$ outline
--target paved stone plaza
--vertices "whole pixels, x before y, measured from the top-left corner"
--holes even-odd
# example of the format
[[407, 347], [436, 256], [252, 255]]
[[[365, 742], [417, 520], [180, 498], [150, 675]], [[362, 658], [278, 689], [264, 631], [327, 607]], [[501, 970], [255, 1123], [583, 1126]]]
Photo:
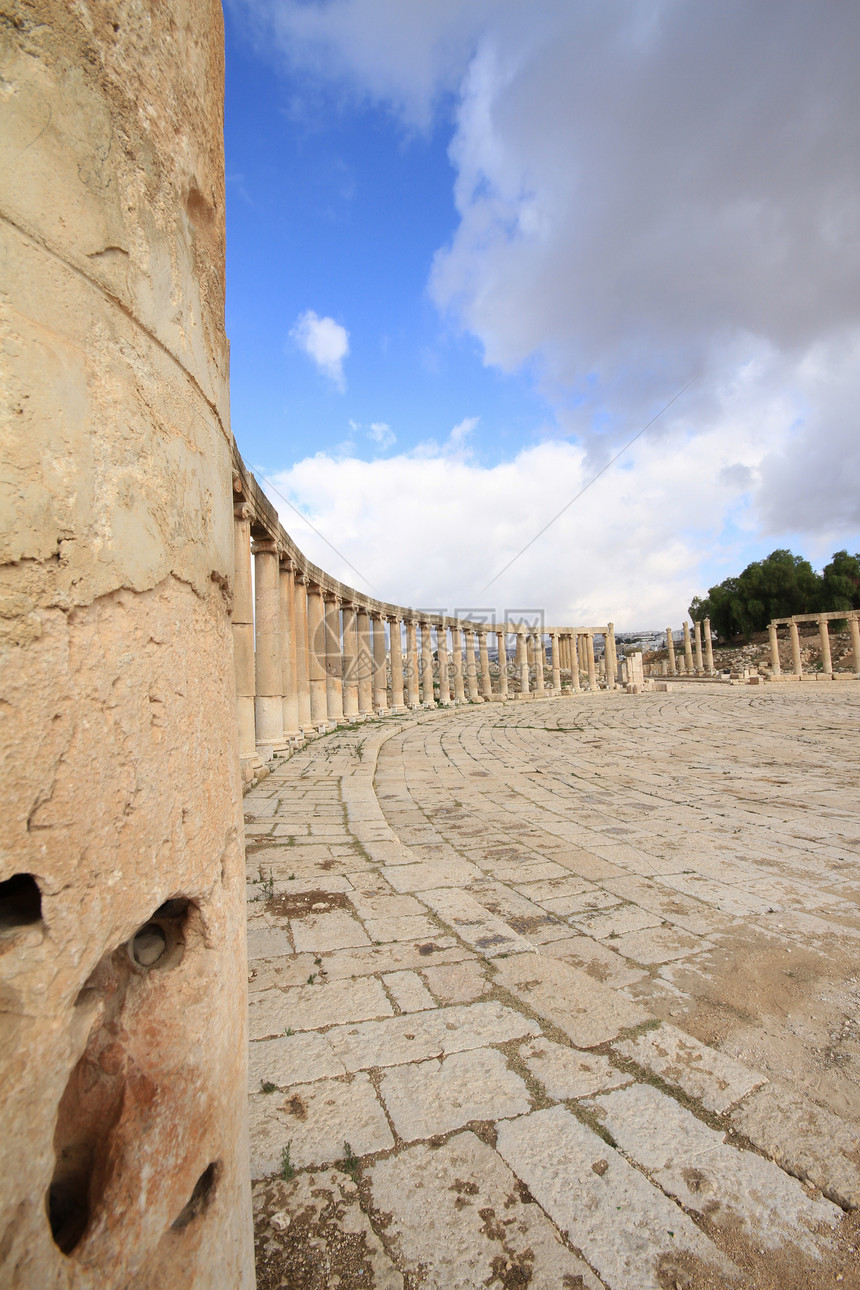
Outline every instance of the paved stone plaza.
[[536, 1288], [857, 1287], [860, 1186], [860, 770], [857, 763], [860, 685], [812, 682], [758, 687], [696, 683], [653, 694], [594, 693], [530, 702], [490, 703], [364, 723], [324, 736], [286, 761], [245, 799], [248, 844], [251, 1140], [259, 1286], [268, 1287], [532, 1287]]

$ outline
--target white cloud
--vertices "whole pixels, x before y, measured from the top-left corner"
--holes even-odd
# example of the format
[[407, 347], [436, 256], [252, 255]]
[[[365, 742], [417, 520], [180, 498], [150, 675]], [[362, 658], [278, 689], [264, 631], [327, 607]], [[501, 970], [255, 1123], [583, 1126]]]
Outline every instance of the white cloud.
[[370, 438], [383, 450], [393, 446], [396, 442], [396, 436], [392, 431], [389, 425], [383, 422], [374, 422], [370, 424], [368, 433]]
[[342, 363], [349, 352], [349, 332], [329, 316], [319, 317], [314, 310], [308, 310], [300, 315], [290, 332], [290, 336], [296, 343], [316, 364], [320, 371], [335, 383], [342, 391], [345, 387]]
[[441, 94], [459, 94], [450, 152], [455, 171], [456, 226], [430, 271], [430, 294], [452, 325], [478, 337], [486, 362], [507, 371], [532, 370], [568, 443], [541, 444], [488, 471], [470, 455], [467, 429], [386, 462], [341, 461], [327, 493], [308, 461], [289, 472], [334, 533], [349, 529], [351, 509], [382, 488], [410, 539], [392, 552], [387, 528], [363, 514], [356, 538], [380, 588], [388, 575], [402, 597], [420, 576], [424, 603], [438, 603], [455, 575], [463, 596], [474, 595], [490, 551], [499, 565], [692, 375], [694, 386], [532, 551], [513, 568], [507, 597], [545, 583], [550, 603], [653, 622], [704, 589], [699, 571], [718, 555], [724, 576], [746, 557], [744, 543], [800, 544], [824, 554], [860, 535], [860, 440], [855, 425], [860, 393], [860, 83], [856, 70], [860, 6], [837, 0], [784, 0], [779, 6], [633, 0], [597, 5], [577, 0], [451, 0], [405, 5], [399, 0], [234, 0], [264, 18], [293, 64], [383, 102], [411, 125], [426, 125]]

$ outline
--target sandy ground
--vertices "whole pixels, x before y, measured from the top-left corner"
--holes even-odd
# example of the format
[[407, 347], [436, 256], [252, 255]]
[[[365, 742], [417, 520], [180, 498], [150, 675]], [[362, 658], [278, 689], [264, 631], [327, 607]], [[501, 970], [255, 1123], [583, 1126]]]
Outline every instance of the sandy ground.
[[302, 1288], [609, 1287], [613, 1290], [860, 1287], [860, 907], [859, 684], [822, 682], [796, 686], [688, 685], [660, 694], [603, 693], [479, 705], [364, 723], [321, 738], [283, 763], [246, 798], [250, 977], [250, 1103], [259, 1286]]

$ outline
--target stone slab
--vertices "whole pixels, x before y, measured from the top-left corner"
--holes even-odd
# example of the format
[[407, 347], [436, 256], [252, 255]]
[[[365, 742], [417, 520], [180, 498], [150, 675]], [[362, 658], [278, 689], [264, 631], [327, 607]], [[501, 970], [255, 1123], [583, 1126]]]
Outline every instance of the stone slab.
[[614, 1050], [681, 1089], [709, 1110], [721, 1114], [767, 1081], [766, 1077], [730, 1057], [686, 1034], [668, 1023], [663, 1023], [659, 1028], [613, 1045]]
[[392, 1016], [393, 1009], [379, 981], [373, 978], [363, 978], [355, 981], [348, 979], [285, 989], [271, 989], [264, 991], [251, 1000], [249, 1007], [249, 1032], [251, 1040], [274, 1037], [283, 1034], [289, 1028], [295, 1031], [315, 1029], [344, 1022], [361, 1021], [367, 1018]]
[[614, 1039], [622, 1029], [638, 1025], [650, 1019], [650, 1014], [643, 1008], [561, 960], [548, 958], [541, 954], [519, 954], [507, 959], [497, 961], [497, 983], [510, 991], [536, 1013], [560, 1028], [580, 1048], [590, 1048]]
[[531, 943], [513, 930], [507, 922], [490, 912], [468, 893], [444, 888], [425, 892], [422, 897], [444, 923], [448, 924], [458, 936], [479, 953], [489, 958], [503, 954], [532, 949]]
[[664, 1192], [674, 1197], [688, 1211], [706, 1218], [711, 1227], [744, 1237], [758, 1248], [778, 1250], [791, 1243], [817, 1259], [821, 1246], [813, 1235], [820, 1224], [835, 1228], [843, 1216], [840, 1208], [823, 1198], [809, 1198], [801, 1184], [771, 1161], [727, 1143], [725, 1135], [708, 1127], [670, 1097], [648, 1085], [638, 1084], [596, 1097], [595, 1101], [602, 1122], [626, 1156], [647, 1171]]
[[297, 952], [322, 952], [369, 945], [372, 939], [365, 931], [360, 922], [345, 909], [334, 909], [329, 912], [291, 919], [290, 926]]
[[602, 913], [581, 915], [574, 920], [576, 928], [599, 940], [620, 936], [625, 933], [659, 925], [661, 921], [659, 917], [634, 905], [623, 905]]
[[259, 1092], [262, 1082], [273, 1083], [283, 1090], [296, 1082], [312, 1082], [318, 1079], [346, 1075], [346, 1068], [335, 1056], [330, 1044], [324, 1035], [313, 1032], [302, 1032], [297, 1035], [254, 1041], [249, 1045], [249, 1064], [248, 1083], [250, 1092]]
[[335, 1027], [328, 1031], [326, 1036], [336, 1056], [348, 1070], [368, 1069], [423, 1060], [537, 1034], [539, 1030], [537, 1023], [495, 1000], [488, 1000], [467, 1006], [455, 1006], [394, 1017], [387, 1020]]
[[681, 1277], [686, 1255], [695, 1257], [718, 1272], [729, 1272], [730, 1266], [710, 1240], [702, 1234], [685, 1212], [562, 1105], [498, 1124], [497, 1149], [514, 1173], [524, 1182], [544, 1210], [577, 1247], [610, 1290], [665, 1290], [675, 1284], [674, 1268]]
[[640, 964], [647, 965], [656, 965], [680, 960], [713, 948], [713, 942], [673, 926], [653, 926], [621, 935], [612, 940], [613, 948], [620, 954]]
[[472, 959], [460, 963], [452, 964], [442, 964], [422, 969], [422, 973], [434, 995], [445, 1004], [471, 1002], [479, 998], [491, 988], [486, 975], [486, 969], [482, 961]]
[[383, 974], [382, 980], [389, 994], [402, 1012], [408, 1013], [436, 1008], [436, 1002], [419, 975], [409, 970]]
[[467, 861], [456, 859], [414, 863], [407, 865], [388, 865], [385, 870], [385, 876], [397, 892], [403, 893], [425, 891], [440, 887], [463, 887], [483, 876], [481, 870]]
[[521, 1058], [531, 1073], [543, 1086], [550, 1098], [557, 1100], [577, 1099], [631, 1083], [633, 1077], [619, 1070], [604, 1056], [575, 1050], [541, 1037], [522, 1045], [520, 1052]]
[[399, 1136], [407, 1142], [449, 1132], [476, 1120], [491, 1120], [501, 1116], [514, 1116], [527, 1112], [532, 1105], [526, 1084], [508, 1066], [502, 1054], [490, 1047], [455, 1053], [441, 1060], [434, 1059], [391, 1068], [383, 1074], [380, 1085], [381, 1095]]
[[635, 966], [604, 942], [594, 940], [587, 936], [579, 935], [550, 944], [541, 951], [544, 955], [565, 960], [574, 967], [580, 969], [594, 980], [616, 989], [635, 984], [649, 975], [642, 967]]
[[298, 1168], [332, 1163], [344, 1157], [344, 1142], [348, 1140], [356, 1157], [387, 1149], [395, 1144], [386, 1117], [367, 1075], [358, 1074], [344, 1079], [322, 1080], [316, 1083], [294, 1085], [287, 1094], [252, 1094], [249, 1103], [252, 1178], [258, 1179], [281, 1171], [283, 1149], [289, 1145], [291, 1164]]
[[768, 1154], [783, 1168], [814, 1184], [830, 1199], [844, 1208], [860, 1208], [860, 1143], [856, 1130], [842, 1119], [786, 1086], [775, 1081], [754, 1092], [731, 1113], [732, 1123], [757, 1146]]
[[391, 1216], [385, 1233], [401, 1267], [418, 1283], [430, 1290], [468, 1290], [491, 1285], [528, 1287], [532, 1290], [559, 1290], [566, 1286], [589, 1290], [600, 1290], [600, 1283], [588, 1267], [562, 1244], [555, 1229], [539, 1207], [524, 1196], [521, 1185], [495, 1151], [470, 1132], [459, 1133], [437, 1148], [420, 1143], [374, 1164], [369, 1172], [373, 1208]]

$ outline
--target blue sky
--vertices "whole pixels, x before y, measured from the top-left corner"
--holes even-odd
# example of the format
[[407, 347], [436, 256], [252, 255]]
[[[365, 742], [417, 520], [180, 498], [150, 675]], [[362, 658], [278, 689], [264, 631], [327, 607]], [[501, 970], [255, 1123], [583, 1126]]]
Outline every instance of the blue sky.
[[[226, 0], [228, 297], [233, 429], [244, 456], [343, 553], [343, 560], [272, 493], [284, 523], [309, 555], [345, 580], [402, 603], [445, 606], [541, 604], [554, 622], [606, 621], [629, 627], [680, 622], [691, 596], [780, 545], [822, 564], [836, 547], [860, 548], [858, 399], [860, 270], [857, 124], [860, 102], [851, 52], [860, 36], [858, 12], [826, 0], [822, 10], [786, 0], [780, 25], [740, 0], [706, 11], [691, 1], [667, 7], [640, 0], [599, 8], [577, 0], [536, 0], [526, 8], [493, 0]], [[485, 584], [690, 380], [689, 390], [489, 589]]]

